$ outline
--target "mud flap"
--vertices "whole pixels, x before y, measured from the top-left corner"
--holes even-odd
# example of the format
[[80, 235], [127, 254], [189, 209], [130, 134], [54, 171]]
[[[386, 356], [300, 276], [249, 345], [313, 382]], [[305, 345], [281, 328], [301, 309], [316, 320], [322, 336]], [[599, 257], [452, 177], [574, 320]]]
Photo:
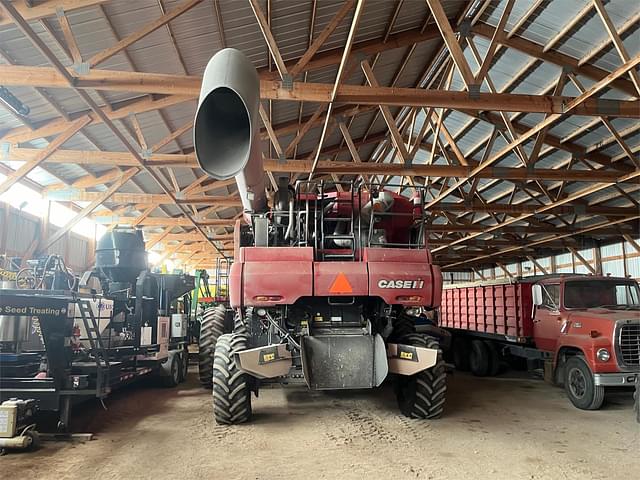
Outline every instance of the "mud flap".
[[260, 379], [273, 378], [280, 376], [287, 375], [292, 365], [292, 359], [291, 352], [286, 348], [286, 344], [278, 344], [244, 350], [235, 354], [239, 365], [240, 369]]
[[387, 376], [388, 368], [384, 341], [380, 335], [330, 335], [306, 336], [302, 338], [302, 363], [305, 379], [309, 388], [317, 390], [330, 389], [349, 389], [370, 388], [379, 386]]
[[391, 343], [387, 345], [388, 368], [390, 373], [410, 376], [434, 366], [437, 362], [438, 352], [439, 350], [408, 345]]

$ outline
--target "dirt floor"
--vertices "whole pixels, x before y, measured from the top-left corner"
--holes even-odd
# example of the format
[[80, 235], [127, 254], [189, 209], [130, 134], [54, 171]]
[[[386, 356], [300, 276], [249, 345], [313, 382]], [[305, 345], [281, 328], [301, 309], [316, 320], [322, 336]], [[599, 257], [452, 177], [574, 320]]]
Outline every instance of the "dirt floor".
[[576, 409], [566, 399], [563, 392], [536, 379], [510, 376], [480, 379], [458, 373], [450, 376], [446, 417], [436, 421], [415, 421], [399, 416], [391, 389], [387, 386], [378, 391], [321, 393], [291, 388], [265, 388], [254, 402], [254, 423], [233, 427], [217, 426], [212, 419], [210, 394], [198, 386], [195, 371], [191, 370], [188, 382], [174, 390], [140, 386], [116, 393], [107, 400], [107, 412], [96, 402], [84, 405], [74, 429], [96, 433], [93, 441], [75, 444], [47, 442], [35, 453], [14, 453], [0, 458], [0, 477], [38, 479], [157, 479], [161, 478], [254, 479], [456, 479], [557, 479], [628, 478], [640, 470], [640, 427], [633, 419], [631, 393], [611, 394], [603, 410], [589, 413]]

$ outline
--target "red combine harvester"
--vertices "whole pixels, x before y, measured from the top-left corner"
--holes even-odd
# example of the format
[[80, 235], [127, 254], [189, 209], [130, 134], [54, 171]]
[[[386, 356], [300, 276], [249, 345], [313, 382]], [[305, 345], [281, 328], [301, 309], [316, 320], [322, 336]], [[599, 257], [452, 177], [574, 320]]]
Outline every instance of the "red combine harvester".
[[257, 394], [261, 382], [304, 383], [311, 389], [357, 389], [378, 387], [390, 373], [395, 374], [396, 390], [401, 412], [413, 418], [435, 418], [442, 414], [446, 388], [446, 378], [437, 335], [447, 336], [446, 332], [433, 327], [431, 336], [415, 334], [415, 315], [439, 308], [442, 285], [440, 269], [432, 263], [424, 227], [424, 192], [418, 189], [411, 199], [370, 184], [313, 182], [309, 181], [290, 186], [288, 177], [280, 180], [269, 208], [267, 201], [259, 137], [259, 77], [252, 63], [238, 50], [224, 49], [211, 59], [205, 72], [194, 129], [196, 154], [201, 168], [217, 180], [235, 177], [245, 211], [244, 220], [236, 222], [234, 234], [235, 252], [229, 280], [230, 302], [236, 316], [233, 332], [218, 336], [213, 359], [213, 396], [215, 421], [230, 425], [251, 419], [251, 391]]

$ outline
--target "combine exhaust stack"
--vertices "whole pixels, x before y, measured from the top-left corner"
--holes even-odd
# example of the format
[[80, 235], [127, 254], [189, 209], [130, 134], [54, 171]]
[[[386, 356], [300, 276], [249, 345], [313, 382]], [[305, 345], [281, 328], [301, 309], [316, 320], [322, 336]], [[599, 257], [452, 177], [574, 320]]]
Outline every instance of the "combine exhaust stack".
[[260, 83], [257, 71], [249, 59], [241, 51], [228, 48], [220, 51], [211, 58], [205, 70], [194, 125], [194, 143], [196, 156], [202, 169], [215, 179], [225, 180], [235, 176], [244, 209], [251, 212], [263, 212], [266, 208], [266, 201], [259, 124]]

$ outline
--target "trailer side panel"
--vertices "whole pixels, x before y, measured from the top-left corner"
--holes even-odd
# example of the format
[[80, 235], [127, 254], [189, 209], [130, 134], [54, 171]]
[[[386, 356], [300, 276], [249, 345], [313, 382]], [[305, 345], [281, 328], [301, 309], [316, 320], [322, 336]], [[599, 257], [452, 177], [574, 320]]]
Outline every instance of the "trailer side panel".
[[443, 327], [487, 334], [493, 334], [510, 337], [529, 337], [533, 336], [532, 307], [532, 292], [531, 283], [509, 283], [495, 285], [451, 287], [443, 289], [443, 298], [441, 310], [441, 326]]

